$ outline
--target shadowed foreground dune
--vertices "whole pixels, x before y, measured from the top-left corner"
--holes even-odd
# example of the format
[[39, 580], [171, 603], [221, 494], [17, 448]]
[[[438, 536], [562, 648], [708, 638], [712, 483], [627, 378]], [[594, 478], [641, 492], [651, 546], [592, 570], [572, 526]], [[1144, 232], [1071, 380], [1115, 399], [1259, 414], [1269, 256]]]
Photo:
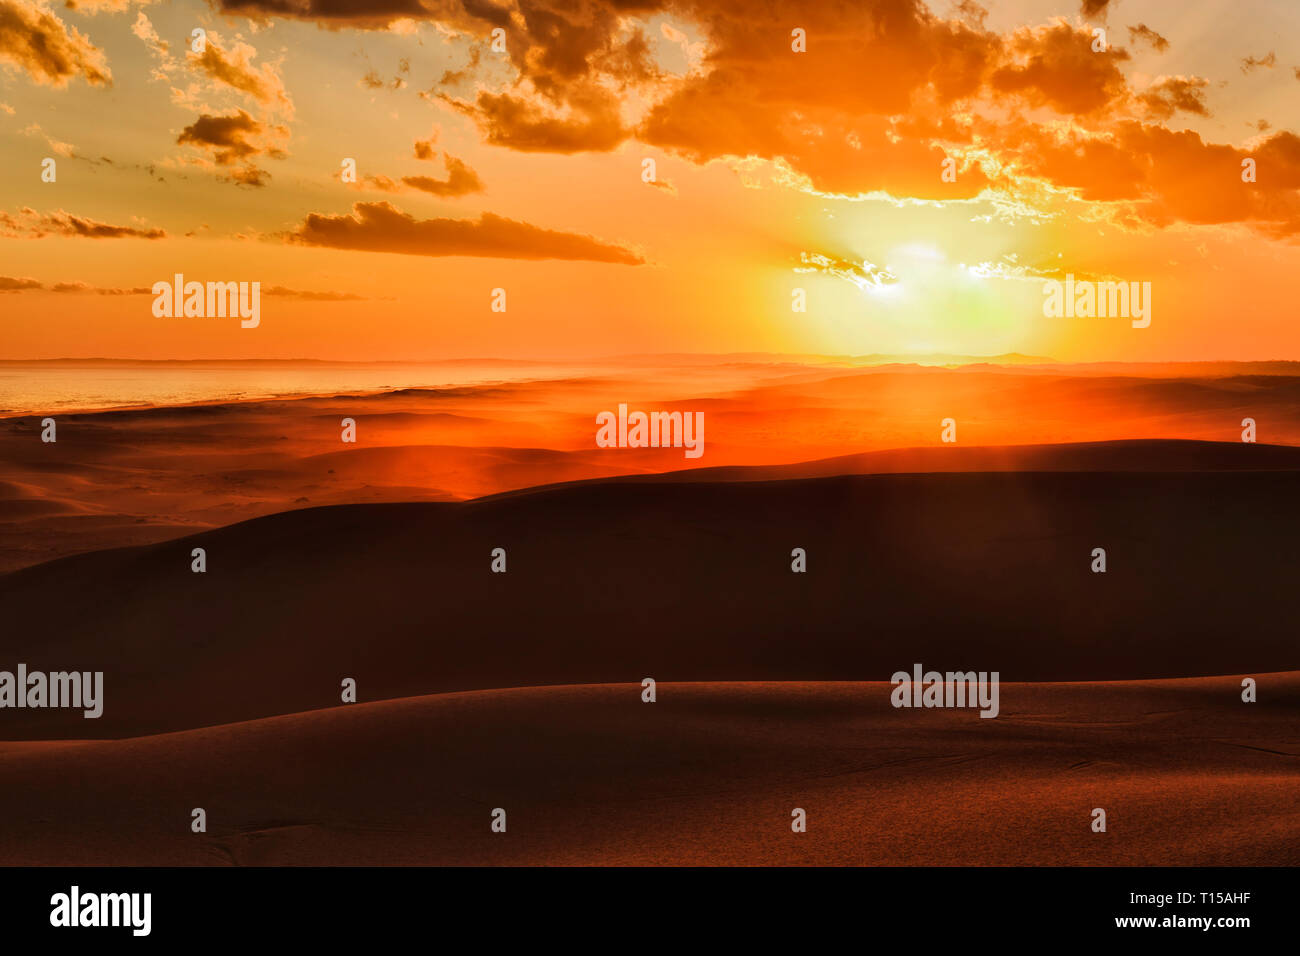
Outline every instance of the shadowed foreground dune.
[[[0, 667], [105, 672], [104, 716], [94, 721], [65, 710], [6, 710], [1, 725], [3, 738], [122, 737], [185, 729], [334, 706], [343, 677], [356, 678], [361, 700], [541, 684], [729, 680], [882, 680], [916, 662], [941, 670], [999, 671], [1005, 681], [1120, 680], [1293, 670], [1300, 664], [1295, 634], [1295, 582], [1300, 563], [1300, 499], [1295, 472], [1224, 471], [1209, 473], [1007, 473], [854, 476], [772, 482], [681, 483], [626, 480], [572, 485], [469, 502], [346, 506], [294, 511], [160, 544], [74, 556], [0, 577], [0, 602], [9, 617], [0, 642]], [[791, 549], [807, 549], [808, 573], [791, 573]], [[506, 548], [508, 572], [491, 573], [491, 551]], [[1108, 550], [1107, 573], [1089, 570], [1096, 546]], [[207, 573], [189, 570], [194, 547], [207, 550]]]
[[[897, 710], [890, 707], [888, 683], [660, 684], [656, 704], [642, 703], [639, 685], [567, 686], [440, 695], [357, 705], [181, 733], [109, 742], [0, 745], [0, 863], [199, 865], [244, 864], [1034, 864], [1279, 865], [1300, 863], [1300, 673], [1259, 675], [1259, 703], [1243, 704], [1238, 677], [1104, 684], [1003, 684], [1001, 716], [982, 720], [975, 711]], [[209, 832], [190, 833], [190, 811], [205, 808]], [[507, 811], [506, 833], [490, 833], [490, 815], [497, 806]], [[807, 810], [808, 832], [791, 832], [791, 809]], [[1089, 829], [1095, 807], [1107, 810], [1107, 833]]]

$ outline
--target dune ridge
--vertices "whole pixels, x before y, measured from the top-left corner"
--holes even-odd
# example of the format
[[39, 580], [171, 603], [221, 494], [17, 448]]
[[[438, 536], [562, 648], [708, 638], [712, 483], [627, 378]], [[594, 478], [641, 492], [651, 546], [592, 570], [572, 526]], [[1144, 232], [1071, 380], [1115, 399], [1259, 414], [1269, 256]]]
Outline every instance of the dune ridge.
[[[1293, 471], [1206, 472], [1007, 472], [848, 476], [743, 482], [631, 480], [563, 485], [526, 494], [459, 502], [331, 506], [286, 512], [159, 544], [74, 556], [0, 576], [0, 603], [12, 610], [0, 644], [0, 661], [47, 670], [104, 670], [107, 699], [104, 717], [90, 722], [62, 712], [8, 711], [0, 735], [14, 739], [141, 735], [330, 707], [344, 677], [355, 678], [365, 699], [542, 684], [601, 683], [653, 676], [666, 680], [878, 680], [918, 662], [941, 669], [999, 671], [1005, 680], [1062, 681], [1181, 677], [1294, 669], [1300, 665], [1290, 598], [1300, 557], [1300, 508]], [[1091, 573], [1092, 549], [1107, 549], [1108, 572]], [[506, 549], [508, 573], [491, 573], [491, 551]], [[807, 550], [808, 573], [790, 572], [795, 547]], [[191, 551], [206, 549], [207, 573], [191, 573]]]

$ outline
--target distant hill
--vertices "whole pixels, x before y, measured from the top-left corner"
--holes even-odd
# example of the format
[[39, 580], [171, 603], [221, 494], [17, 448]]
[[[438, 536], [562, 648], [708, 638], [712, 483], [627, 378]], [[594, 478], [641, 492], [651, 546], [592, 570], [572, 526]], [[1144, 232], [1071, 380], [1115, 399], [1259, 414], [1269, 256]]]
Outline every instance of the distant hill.
[[[882, 680], [915, 662], [942, 669], [998, 670], [1005, 680], [1113, 680], [1276, 671], [1300, 668], [1295, 632], [1295, 582], [1300, 571], [1300, 500], [1296, 471], [1255, 471], [1258, 460], [1295, 452], [1254, 446], [1154, 442], [1038, 450], [1038, 471], [808, 477], [780, 481], [640, 479], [586, 482], [460, 503], [352, 505], [296, 510], [158, 544], [68, 557], [0, 577], [6, 625], [0, 637], [0, 668], [105, 670], [105, 716], [96, 722], [53, 711], [7, 710], [0, 714], [3, 738], [118, 736], [187, 728], [334, 706], [342, 677], [355, 677], [364, 700], [481, 688], [638, 680]], [[1041, 458], [1056, 455], [1104, 470], [1047, 471]], [[208, 573], [190, 573], [191, 548], [207, 551]], [[508, 573], [490, 573], [490, 552], [506, 548]], [[1106, 548], [1108, 572], [1090, 573], [1091, 551]], [[791, 550], [807, 551], [808, 573], [791, 573]], [[1146, 470], [1107, 470], [1124, 457]]]

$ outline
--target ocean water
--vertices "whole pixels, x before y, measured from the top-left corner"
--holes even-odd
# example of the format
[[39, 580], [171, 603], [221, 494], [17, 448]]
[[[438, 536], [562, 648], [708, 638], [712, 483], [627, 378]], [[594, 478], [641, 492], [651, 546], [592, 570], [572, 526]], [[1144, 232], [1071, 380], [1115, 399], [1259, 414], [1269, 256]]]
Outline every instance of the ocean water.
[[0, 362], [0, 416], [267, 399], [281, 397], [376, 392], [398, 388], [466, 385], [497, 381], [549, 378], [572, 373], [575, 368], [537, 363], [499, 363], [381, 364], [166, 362], [150, 363]]

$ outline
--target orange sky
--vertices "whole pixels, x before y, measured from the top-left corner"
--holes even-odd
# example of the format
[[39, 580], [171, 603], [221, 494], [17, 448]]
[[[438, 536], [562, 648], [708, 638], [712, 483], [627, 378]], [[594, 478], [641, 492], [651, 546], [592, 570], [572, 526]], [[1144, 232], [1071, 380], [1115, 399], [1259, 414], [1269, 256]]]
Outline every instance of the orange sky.
[[[899, 0], [773, 4], [767, 13], [739, 0], [622, 3], [524, 0], [503, 6], [438, 0], [306, 2], [289, 18], [273, 0], [0, 2], [0, 156], [9, 175], [0, 180], [0, 357], [425, 359], [461, 356], [551, 357], [675, 351], [723, 352], [1037, 354], [1068, 360], [1300, 358], [1292, 290], [1300, 264], [1300, 139], [1288, 127], [1300, 99], [1300, 6], [1267, 2], [1121, 3], [920, 4]], [[1065, 275], [1152, 283], [1152, 324], [1137, 330], [1124, 318], [1045, 317], [1043, 279]], [[194, 280], [261, 282], [261, 325], [251, 330], [228, 318], [154, 316], [149, 287], [179, 272]], [[358, 183], [341, 182], [341, 161], [356, 159]], [[1241, 182], [1242, 159], [1256, 161], [1257, 182]], [[490, 311], [494, 288], [506, 289], [506, 312]], [[791, 311], [793, 289], [806, 290], [807, 312]], [[192, 30], [207, 31], [202, 54], [190, 48]], [[791, 50], [795, 28], [806, 32], [806, 52]], [[41, 181], [44, 159], [55, 160], [55, 182]], [[643, 182], [644, 160], [655, 160], [656, 183]], [[952, 158], [956, 181], [942, 179], [943, 159]]]

